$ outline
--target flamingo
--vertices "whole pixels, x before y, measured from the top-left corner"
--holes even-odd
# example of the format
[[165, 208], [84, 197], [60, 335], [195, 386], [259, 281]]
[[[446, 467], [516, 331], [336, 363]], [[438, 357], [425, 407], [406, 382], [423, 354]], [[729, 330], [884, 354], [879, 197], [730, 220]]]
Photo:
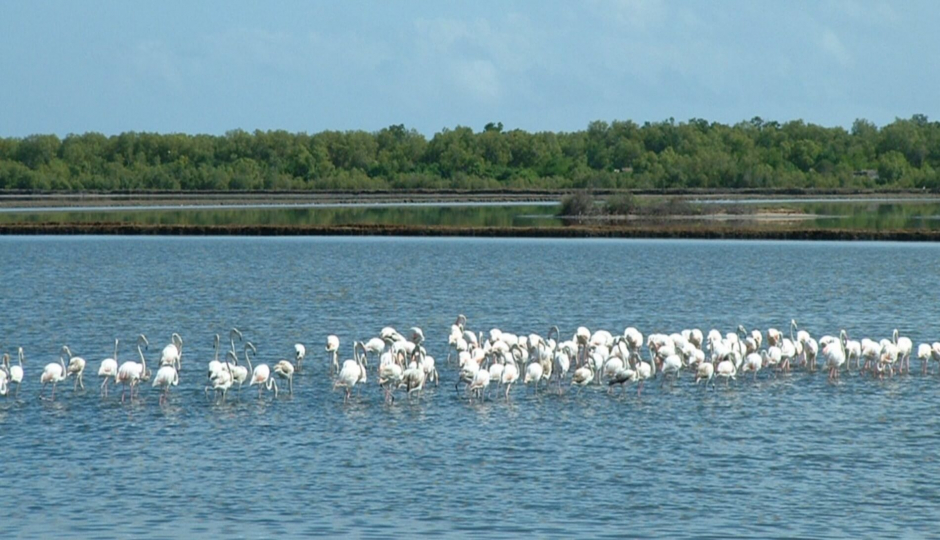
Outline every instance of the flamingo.
[[736, 378], [737, 367], [733, 361], [729, 359], [726, 359], [719, 363], [716, 369], [717, 376], [725, 378], [726, 382], [726, 386], [730, 386], [730, 381]]
[[591, 363], [587, 362], [585, 365], [575, 370], [572, 376], [572, 385], [575, 385], [579, 387], [579, 392], [593, 380], [595, 376]]
[[160, 395], [159, 401], [161, 405], [167, 402], [170, 387], [178, 385], [179, 381], [179, 376], [176, 367], [173, 363], [160, 366], [151, 386], [164, 388]]
[[399, 386], [405, 386], [408, 397], [410, 396], [415, 392], [422, 392], [426, 377], [424, 370], [420, 366], [412, 365], [402, 373], [402, 381]]
[[917, 358], [921, 360], [922, 370], [922, 374], [926, 375], [928, 371], [928, 362], [932, 355], [932, 348], [930, 344], [924, 343], [918, 344], [917, 354]]
[[271, 371], [268, 365], [263, 363], [254, 367], [249, 385], [250, 386], [257, 384], [259, 385], [258, 399], [262, 399], [262, 394], [265, 389], [270, 391], [273, 387], [276, 399], [278, 391], [275, 379], [271, 377]]
[[864, 365], [860, 369], [861, 371], [865, 371], [873, 366], [879, 360], [881, 351], [881, 346], [879, 343], [867, 338], [863, 338], [860, 343], [861, 349], [860, 356], [857, 360], [857, 364], [860, 363], [863, 357], [865, 361]]
[[931, 344], [931, 358], [936, 362], [940, 363], [940, 342], [935, 342]]
[[714, 365], [710, 362], [706, 361], [700, 363], [697, 368], [695, 382], [697, 385], [701, 380], [705, 380], [705, 387], [707, 390], [708, 383], [712, 381], [715, 372]]
[[339, 371], [338, 356], [338, 351], [340, 346], [340, 342], [338, 337], [334, 335], [327, 336], [327, 341], [325, 351], [331, 354], [330, 375], [333, 375]]
[[640, 359], [636, 362], [636, 369], [639, 381], [637, 387], [637, 396], [640, 397], [644, 381], [649, 379], [655, 375], [655, 366]]
[[302, 371], [302, 363], [305, 357], [306, 353], [306, 349], [304, 345], [300, 343], [294, 343], [295, 356], [295, 360], [297, 367], [298, 372]]
[[358, 342], [354, 342], [354, 353], [355, 359], [346, 360], [343, 364], [336, 381], [334, 382], [333, 389], [344, 387], [345, 391], [344, 403], [347, 403], [352, 390], [355, 386], [362, 379], [365, 369], [360, 358], [357, 353]]
[[379, 384], [383, 389], [385, 393], [386, 403], [394, 401], [393, 390], [401, 383], [403, 374], [402, 366], [397, 363], [392, 357], [389, 352], [386, 360], [384, 354], [379, 366]]
[[367, 341], [364, 345], [367, 354], [371, 353], [378, 358], [385, 351], [386, 343], [382, 339], [377, 337], [373, 337]]
[[214, 340], [214, 359], [208, 363], [208, 367], [207, 378], [212, 379], [214, 374], [224, 369], [222, 364], [219, 360], [220, 344], [220, 335], [215, 333]]
[[480, 396], [481, 400], [485, 402], [485, 394], [490, 382], [490, 373], [486, 370], [480, 368], [468, 388], [469, 395], [472, 402], [472, 396], [476, 393]]
[[469, 386], [474, 379], [477, 373], [481, 368], [480, 366], [485, 356], [485, 354], [482, 349], [475, 349], [473, 355], [468, 354], [466, 360], [462, 362], [459, 359], [460, 369], [457, 382], [455, 384], [455, 392], [459, 394], [459, 385], [463, 383]]
[[840, 334], [839, 339], [835, 341], [828, 341], [826, 345], [822, 350], [821, 353], [829, 370], [829, 375], [828, 379], [830, 383], [839, 378], [839, 368], [846, 362], [846, 357], [844, 344], [846, 336], [844, 329]]
[[237, 354], [235, 347], [235, 338], [237, 337], [240, 343], [243, 341], [243, 334], [238, 329], [233, 327], [230, 331], [229, 335], [232, 354], [233, 353]]
[[506, 364], [503, 370], [500, 382], [506, 386], [506, 400], [509, 401], [509, 394], [511, 387], [519, 378], [519, 370], [514, 361]]
[[46, 365], [40, 379], [42, 385], [39, 398], [44, 399], [42, 395], [46, 385], [51, 382], [53, 386], [51, 400], [54, 400], [56, 384], [64, 380], [68, 377], [68, 372], [65, 364], [63, 355], [60, 352], [59, 363], [50, 363]]
[[274, 366], [274, 373], [279, 377], [288, 381], [289, 389], [289, 395], [293, 395], [292, 386], [292, 379], [295, 371], [293, 365], [287, 360], [281, 360]]
[[233, 384], [238, 383], [238, 394], [240, 397], [240, 391], [243, 384], [249, 379], [249, 375], [252, 371], [252, 367], [249, 354], [249, 350], [253, 351], [256, 355], [257, 349], [251, 342], [246, 342], [243, 351], [248, 367], [237, 365], [237, 357], [233, 354], [231, 355], [233, 359], [233, 364], [229, 366], [229, 369], [232, 374], [233, 380]]
[[746, 374], [749, 371], [754, 373], [754, 380], [757, 381], [757, 376], [763, 365], [763, 356], [767, 351], [763, 351], [760, 353], [750, 353], [745, 357], [742, 372]]
[[621, 388], [621, 394], [625, 393], [625, 389], [624, 384], [628, 382], [636, 382], [638, 378], [637, 372], [633, 369], [626, 367], [624, 367], [615, 372], [612, 377], [608, 381], [608, 392], [609, 394], [614, 384], [619, 384]]
[[108, 393], [108, 387], [107, 387], [109, 378], [117, 378], [118, 370], [118, 347], [119, 341], [117, 338], [115, 341], [113, 357], [107, 358], [101, 361], [98, 373], [99, 378], [103, 379], [99, 392], [103, 393], [103, 397], [107, 397]]
[[181, 369], [182, 339], [178, 333], [173, 333], [171, 336], [171, 343], [165, 346], [162, 351], [159, 365], [161, 366], [174, 365], [177, 371]]
[[665, 384], [668, 374], [673, 374], [673, 384], [678, 379], [682, 364], [680, 357], [676, 354], [671, 354], [665, 358], [662, 366], [663, 380], [661, 384]]
[[227, 351], [227, 355], [226, 362], [222, 363], [220, 369], [210, 374], [210, 381], [211, 385], [205, 388], [206, 395], [210, 389], [214, 390], [217, 396], [221, 392], [221, 402], [224, 403], [228, 391], [234, 383], [234, 378], [231, 369], [231, 364], [227, 358], [236, 356], [233, 351]]
[[910, 358], [913, 347], [912, 341], [907, 337], [899, 337], [899, 333], [898, 329], [893, 329], [892, 340], [897, 350], [899, 361], [899, 373], [905, 372], [910, 373]]
[[129, 385], [131, 392], [131, 399], [133, 400], [135, 387], [136, 388], [140, 380], [146, 380], [149, 376], [146, 369], [146, 361], [141, 346], [149, 347], [149, 342], [144, 334], [139, 334], [137, 342], [137, 347], [141, 362], [127, 361], [121, 364], [117, 372], [116, 383], [119, 382], [123, 385], [122, 396], [122, 404], [124, 401], [127, 388]]
[[68, 355], [69, 360], [68, 367], [67, 367], [69, 375], [76, 375], [75, 384], [73, 390], [77, 391], [80, 386], [84, 391], [83, 380], [83, 372], [87, 363], [83, 358], [73, 355], [71, 351], [67, 345], [63, 345], [62, 351]]
[[20, 386], [24, 377], [24, 373], [22, 365], [24, 358], [24, 352], [22, 347], [18, 347], [18, 365], [14, 366], [10, 366], [8, 362], [8, 370], [10, 377], [10, 383], [16, 383], [17, 387], [14, 397], [17, 398]]
[[538, 362], [532, 362], [527, 365], [525, 375], [523, 382], [527, 386], [530, 382], [534, 383], [534, 390], [537, 395], [539, 381], [542, 379], [543, 371], [542, 365]]

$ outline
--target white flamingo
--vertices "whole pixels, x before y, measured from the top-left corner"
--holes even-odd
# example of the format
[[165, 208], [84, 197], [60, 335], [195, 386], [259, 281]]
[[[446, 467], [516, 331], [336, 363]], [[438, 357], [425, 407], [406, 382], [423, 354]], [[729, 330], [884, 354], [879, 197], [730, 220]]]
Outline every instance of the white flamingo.
[[534, 390], [537, 395], [538, 389], [538, 385], [542, 377], [544, 371], [542, 365], [538, 362], [532, 362], [527, 365], [523, 382], [527, 386], [530, 382], [534, 384]]
[[898, 329], [893, 329], [892, 340], [897, 350], [899, 361], [899, 373], [910, 372], [910, 357], [912, 353], [913, 345], [911, 338], [900, 336]]
[[118, 348], [119, 340], [115, 339], [114, 352], [112, 357], [102, 360], [98, 372], [98, 377], [103, 379], [100, 390], [104, 397], [107, 397], [108, 393], [108, 382], [110, 378], [117, 379], [118, 369]]
[[706, 390], [708, 386], [708, 383], [712, 381], [715, 372], [714, 365], [710, 362], [704, 361], [699, 363], [696, 372], [695, 384], [697, 384], [704, 379]]
[[628, 382], [636, 382], [638, 379], [638, 375], [635, 370], [627, 367], [624, 367], [617, 371], [608, 381], [608, 393], [611, 392], [613, 385], [619, 384], [621, 388], [621, 394], [625, 394], [625, 389], [624, 384]]
[[24, 378], [23, 362], [25, 358], [23, 348], [18, 346], [18, 365], [12, 366], [7, 365], [10, 376], [10, 382], [17, 385], [16, 391], [14, 397], [18, 397], [19, 388]]
[[930, 344], [924, 343], [918, 344], [917, 353], [917, 358], [921, 361], [922, 371], [921, 369], [923, 375], [926, 375], [928, 371], [928, 362], [932, 355], [932, 348]]
[[509, 393], [512, 385], [519, 380], [519, 370], [517, 366], [514, 362], [506, 363], [503, 369], [500, 382], [506, 386], [506, 393], [505, 393], [507, 401], [509, 400]]
[[354, 353], [355, 359], [349, 359], [344, 362], [337, 378], [333, 386], [333, 390], [342, 386], [345, 390], [344, 403], [347, 403], [352, 391], [356, 384], [362, 379], [365, 369], [360, 358], [357, 353], [358, 342], [354, 342]]
[[243, 352], [248, 366], [242, 366], [237, 364], [237, 358], [233, 353], [231, 356], [233, 363], [227, 367], [232, 374], [234, 384], [238, 384], [238, 396], [240, 396], [240, 391], [243, 384], [249, 380], [249, 376], [252, 371], [252, 367], [249, 354], [249, 349], [255, 353], [258, 352], [252, 342], [245, 342]]
[[422, 393], [426, 377], [425, 373], [422, 367], [416, 365], [412, 365], [405, 369], [402, 375], [402, 380], [399, 386], [404, 386], [409, 397], [414, 393]]
[[300, 343], [295, 343], [294, 346], [296, 367], [298, 372], [302, 370], [302, 363], [305, 357], [306, 353], [306, 349], [304, 345]]
[[77, 390], [79, 387], [84, 390], [83, 380], [83, 373], [86, 365], [86, 361], [83, 358], [73, 355], [70, 349], [67, 345], [63, 345], [62, 351], [67, 354], [69, 360], [67, 368], [69, 375], [75, 375], [75, 384], [73, 390]]
[[579, 394], [582, 389], [593, 381], [595, 376], [592, 364], [588, 362], [584, 365], [576, 369], [572, 375], [572, 385], [579, 387]]
[[490, 373], [486, 370], [480, 368], [468, 388], [471, 402], [475, 392], [480, 397], [481, 401], [485, 401], [486, 391], [490, 383]]
[[330, 372], [331, 377], [339, 371], [338, 356], [338, 352], [340, 345], [340, 341], [338, 337], [334, 335], [329, 335], [327, 338], [325, 351], [331, 355]]
[[726, 386], [730, 385], [730, 381], [736, 379], [737, 367], [733, 361], [729, 359], [725, 359], [718, 364], [716, 371], [717, 376], [722, 377], [726, 380]]
[[218, 371], [225, 369], [219, 360], [220, 346], [220, 335], [215, 333], [214, 340], [214, 359], [208, 363], [207, 378], [211, 380]]
[[208, 393], [210, 389], [214, 390], [217, 401], [219, 394], [221, 394], [221, 402], [224, 403], [228, 391], [234, 383], [234, 378], [230, 368], [232, 364], [228, 360], [229, 357], [235, 357], [235, 353], [231, 351], [227, 351], [227, 357], [226, 362], [222, 363], [220, 369], [210, 374], [210, 386], [206, 387], [205, 391], [208, 398]]
[[50, 363], [46, 365], [40, 379], [42, 385], [39, 398], [44, 399], [42, 395], [45, 387], [48, 383], [52, 383], [53, 386], [51, 400], [54, 400], [55, 394], [55, 390], [57, 383], [66, 379], [68, 375], [63, 355], [60, 352], [59, 363]]
[[255, 366], [252, 372], [251, 380], [248, 386], [259, 385], [258, 399], [262, 399], [262, 394], [265, 389], [270, 390], [274, 389], [274, 397], [277, 398], [278, 391], [275, 379], [271, 377], [271, 371], [269, 367], [266, 363], [262, 363]]
[[846, 362], [846, 357], [844, 344], [846, 335], [844, 331], [842, 331], [838, 340], [834, 341], [828, 341], [826, 345], [822, 350], [821, 353], [825, 361], [825, 364], [829, 370], [829, 375], [828, 380], [831, 382], [839, 378], [839, 368]]
[[116, 382], [123, 385], [122, 394], [122, 404], [124, 401], [127, 388], [130, 387], [131, 393], [131, 399], [133, 400], [135, 389], [137, 389], [139, 381], [148, 379], [148, 374], [146, 368], [146, 362], [141, 345], [145, 347], [149, 347], [149, 343], [145, 335], [140, 334], [137, 341], [137, 348], [141, 362], [127, 361], [121, 364], [118, 371]]
[[275, 365], [274, 370], [275, 375], [288, 381], [289, 393], [292, 397], [293, 392], [292, 387], [292, 381], [295, 370], [293, 365], [287, 360], [281, 360]]
[[159, 365], [164, 366], [171, 365], [175, 367], [177, 371], [181, 369], [181, 358], [183, 341], [178, 333], [173, 333], [171, 336], [171, 343], [165, 346], [162, 351]]
[[676, 354], [671, 354], [663, 360], [662, 371], [663, 377], [661, 385], [664, 385], [669, 375], [672, 375], [672, 385], [678, 380], [680, 371], [682, 367], [682, 363], [680, 357]]
[[178, 385], [179, 381], [179, 375], [174, 362], [161, 366], [158, 371], [153, 380], [152, 387], [161, 387], [163, 390], [160, 395], [159, 402], [161, 405], [167, 402], [170, 387]]
[[403, 370], [401, 365], [392, 357], [391, 353], [387, 353], [387, 357], [384, 353], [380, 361], [378, 374], [379, 378], [379, 384], [382, 388], [385, 394], [386, 403], [393, 402], [394, 398], [393, 391], [401, 383], [403, 375]]

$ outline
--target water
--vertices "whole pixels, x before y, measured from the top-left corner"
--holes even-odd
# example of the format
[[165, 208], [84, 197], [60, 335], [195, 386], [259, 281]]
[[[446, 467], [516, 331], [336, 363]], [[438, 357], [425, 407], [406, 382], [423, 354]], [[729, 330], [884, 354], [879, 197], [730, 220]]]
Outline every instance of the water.
[[[15, 537], [258, 537], [287, 536], [614, 537], [923, 537], [932, 534], [938, 519], [940, 419], [932, 412], [940, 391], [934, 377], [904, 376], [880, 382], [847, 374], [838, 386], [802, 373], [702, 391], [686, 373], [672, 390], [649, 384], [641, 396], [610, 397], [595, 388], [536, 398], [518, 387], [509, 406], [501, 398], [472, 404], [454, 396], [455, 368], [444, 365], [446, 331], [457, 313], [466, 313], [471, 329], [543, 333], [555, 323], [569, 336], [579, 324], [620, 333], [629, 324], [648, 332], [662, 330], [786, 326], [792, 316], [816, 336], [846, 328], [853, 338], [889, 336], [895, 326], [917, 342], [937, 340], [938, 307], [928, 300], [939, 284], [940, 247], [934, 244], [475, 239], [0, 237], [0, 342], [4, 350], [27, 349], [26, 378], [19, 400], [1, 398], [3, 533]], [[328, 333], [340, 335], [345, 359], [352, 339], [372, 337], [384, 325], [422, 326], [445, 383], [416, 400], [385, 406], [374, 378], [348, 405], [330, 388], [322, 346]], [[295, 396], [259, 402], [248, 389], [227, 404], [211, 404], [203, 394], [205, 364], [212, 357], [212, 335], [236, 325], [259, 347], [256, 362], [272, 363], [291, 354], [297, 340], [307, 344], [306, 372], [295, 379]], [[150, 387], [133, 405], [98, 398], [94, 373], [119, 336], [123, 361], [136, 355], [129, 344], [142, 331], [152, 340], [151, 361], [175, 330], [184, 337], [182, 382], [162, 409]], [[55, 402], [37, 401], [39, 373], [65, 343], [88, 360], [86, 392], [73, 393], [70, 379], [59, 387]]]
[[334, 226], [360, 224], [374, 224], [426, 226], [479, 227], [562, 227], [563, 221], [555, 217], [558, 205], [554, 203], [428, 203], [384, 204], [371, 202], [362, 204], [233, 205], [217, 206], [200, 205], [126, 207], [25, 208], [12, 208], [0, 209], [0, 223], [110, 223], [156, 225], [234, 226], [243, 225], [314, 226]]
[[[504, 228], [519, 227], [558, 228], [567, 224], [555, 216], [560, 209], [557, 203], [476, 202], [464, 203], [368, 203], [356, 203], [195, 205], [123, 207], [23, 207], [0, 208], [0, 224], [19, 223], [99, 223], [174, 226], [250, 226], [259, 225], [289, 227], [336, 226], [367, 224], [430, 227]], [[775, 220], [756, 220], [748, 213], [733, 215], [724, 225], [780, 229], [805, 228], [871, 231], [894, 230], [940, 230], [940, 203], [937, 198], [860, 199], [831, 198], [827, 199], [775, 199], [695, 200], [697, 204], [758, 205], [766, 209], [783, 209], [808, 216], [793, 220], [782, 214]]]

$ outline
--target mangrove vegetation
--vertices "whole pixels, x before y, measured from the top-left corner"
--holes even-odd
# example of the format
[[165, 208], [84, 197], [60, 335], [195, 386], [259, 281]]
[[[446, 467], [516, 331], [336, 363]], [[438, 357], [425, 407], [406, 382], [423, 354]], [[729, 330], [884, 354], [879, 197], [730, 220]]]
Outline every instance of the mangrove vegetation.
[[[755, 119], [730, 125], [698, 119], [637, 124], [631, 121], [591, 122], [585, 130], [570, 132], [531, 132], [504, 129], [501, 123], [488, 123], [480, 132], [468, 127], [446, 128], [429, 138], [400, 124], [376, 131], [326, 131], [314, 134], [279, 131], [232, 131], [220, 136], [129, 132], [111, 136], [95, 133], [0, 138], [0, 190], [113, 191], [138, 190], [177, 191], [250, 190], [531, 190], [830, 189], [940, 189], [940, 124], [917, 115], [879, 127], [866, 120], [856, 120], [850, 128], [820, 126], [797, 120], [784, 123]], [[611, 201], [625, 208], [633, 203], [628, 199]]]

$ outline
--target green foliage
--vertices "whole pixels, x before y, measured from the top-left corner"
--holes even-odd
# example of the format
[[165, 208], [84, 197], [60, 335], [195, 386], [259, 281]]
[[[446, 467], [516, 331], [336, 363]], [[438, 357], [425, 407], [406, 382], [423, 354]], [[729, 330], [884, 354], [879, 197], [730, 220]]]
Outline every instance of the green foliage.
[[[531, 133], [490, 122], [480, 131], [460, 126], [427, 137], [400, 124], [371, 133], [362, 131], [326, 131], [314, 134], [279, 131], [231, 131], [222, 136], [126, 132], [111, 137], [97, 133], [71, 134], [62, 139], [54, 135], [34, 135], [23, 138], [0, 138], [0, 189], [49, 190], [246, 190], [549, 189], [612, 190], [838, 188], [940, 188], [940, 124], [917, 114], [910, 119], [899, 119], [881, 128], [863, 119], [856, 120], [850, 129], [824, 127], [797, 120], [783, 123], [756, 118], [730, 126], [698, 119], [678, 123], [673, 119], [640, 125], [630, 121], [591, 122], [584, 131]], [[631, 201], [615, 199], [611, 208], [629, 208]]]
[[636, 211], [637, 205], [636, 197], [630, 193], [623, 193], [609, 196], [605, 203], [605, 213], [612, 215], [628, 215], [633, 213]]

